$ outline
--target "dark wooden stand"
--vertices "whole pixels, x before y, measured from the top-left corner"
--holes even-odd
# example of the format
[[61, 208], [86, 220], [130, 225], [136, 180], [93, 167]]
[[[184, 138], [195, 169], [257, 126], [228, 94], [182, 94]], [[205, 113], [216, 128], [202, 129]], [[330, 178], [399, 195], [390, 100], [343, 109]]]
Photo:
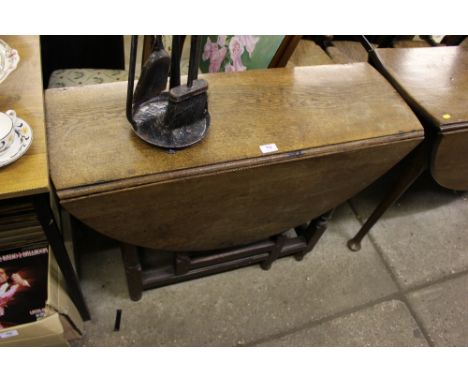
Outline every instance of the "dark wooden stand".
[[292, 238], [283, 233], [264, 240], [242, 246], [217, 251], [186, 253], [171, 253], [172, 264], [144, 268], [144, 257], [148, 255], [143, 248], [123, 243], [120, 244], [130, 297], [133, 301], [141, 300], [143, 290], [154, 288], [201, 277], [259, 263], [263, 270], [269, 270], [273, 262], [279, 258], [292, 255], [297, 261], [301, 261], [307, 253], [311, 251], [325, 231], [333, 211], [333, 209], [307, 224], [294, 228], [295, 234]]

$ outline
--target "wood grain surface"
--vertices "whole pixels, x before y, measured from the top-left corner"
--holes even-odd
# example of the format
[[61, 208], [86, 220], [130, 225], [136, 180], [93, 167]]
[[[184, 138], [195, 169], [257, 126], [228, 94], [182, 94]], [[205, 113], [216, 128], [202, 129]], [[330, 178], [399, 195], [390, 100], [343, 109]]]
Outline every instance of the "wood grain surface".
[[448, 188], [456, 190], [468, 190], [468, 128], [456, 131], [454, 130], [440, 134], [434, 148], [431, 164], [431, 172], [435, 180], [441, 185]]
[[339, 63], [364, 62], [368, 62], [368, 55], [366, 50], [360, 42], [356, 41], [338, 40], [334, 40], [332, 46], [327, 49], [332, 58], [334, 62]]
[[173, 153], [152, 147], [136, 137], [125, 117], [126, 82], [72, 88], [54, 89], [46, 91], [46, 106], [51, 176], [61, 198], [93, 194], [97, 190], [106, 191], [171, 179], [180, 171], [189, 171], [193, 174], [206, 173], [231, 168], [234, 162], [245, 161], [234, 164], [235, 168], [266, 160], [258, 146], [275, 142], [279, 151], [273, 154], [287, 159], [295, 155], [315, 155], [336, 145], [372, 139], [400, 140], [406, 137], [422, 136], [422, 128], [410, 109], [392, 87], [369, 64], [360, 63], [348, 65], [329, 65], [288, 69], [257, 70], [240, 73], [225, 73], [205, 75], [209, 83], [209, 105], [212, 121], [208, 136], [200, 143], [190, 148]]
[[421, 141], [421, 137], [367, 147], [354, 146], [348, 150], [311, 158], [298, 157], [286, 162], [276, 162], [274, 155], [270, 157], [270, 162], [259, 167], [241, 168], [204, 176], [174, 179], [170, 181], [91, 195], [61, 201], [64, 208], [88, 225], [100, 232], [119, 241], [149, 248], [173, 251], [201, 251], [233, 246], [260, 240], [307, 222], [343, 202], [367, 186], [393, 166]]
[[433, 148], [430, 168], [434, 179], [441, 185], [448, 188], [459, 190], [468, 190], [468, 167], [467, 163], [468, 147], [468, 49], [464, 47], [433, 47], [429, 48], [385, 49], [376, 50], [378, 56], [391, 81], [395, 83], [409, 103], [422, 117], [426, 129], [439, 135]]
[[29, 123], [33, 131], [33, 142], [27, 153], [14, 163], [0, 169], [0, 199], [34, 194], [48, 191], [48, 174], [44, 118], [44, 107], [40, 53], [40, 44], [38, 36], [0, 36], [8, 44], [19, 52], [20, 61], [16, 70], [12, 72], [4, 82], [0, 84], [0, 111], [4, 112], [10, 109], [16, 110], [17, 116]]
[[426, 48], [377, 49], [376, 53], [389, 73], [407, 95], [410, 103], [420, 110], [423, 115], [435, 126], [443, 130], [450, 130], [452, 124], [468, 123], [468, 49], [461, 47], [430, 47]]
[[307, 40], [302, 39], [299, 43], [288, 61], [286, 67], [291, 68], [298, 66], [328, 65], [333, 64], [332, 60], [322, 48], [313, 41]]
[[[121, 241], [150, 248], [184, 251], [207, 250], [241, 244], [261, 239], [306, 222], [344, 201], [376, 179], [407, 154], [423, 137], [423, 128], [398, 93], [368, 64], [354, 64], [288, 69], [261, 70], [241, 73], [207, 75], [209, 86], [209, 105], [212, 118], [211, 130], [206, 139], [196, 146], [172, 153], [149, 146], [135, 136], [125, 118], [125, 83], [46, 91], [46, 99], [49, 146], [52, 178], [63, 206], [80, 220], [102, 233]], [[280, 151], [263, 156], [258, 146], [274, 142]]]

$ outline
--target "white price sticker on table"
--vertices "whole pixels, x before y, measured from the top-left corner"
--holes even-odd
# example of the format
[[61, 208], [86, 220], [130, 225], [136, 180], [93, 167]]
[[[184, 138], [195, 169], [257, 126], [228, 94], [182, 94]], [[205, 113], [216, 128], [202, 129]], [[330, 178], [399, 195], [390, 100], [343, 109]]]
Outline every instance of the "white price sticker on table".
[[270, 143], [272, 144], [267, 144], [261, 145], [259, 146], [262, 153], [264, 154], [273, 152], [278, 151], [278, 149], [275, 143]]
[[0, 333], [0, 339], [4, 339], [16, 336], [19, 334], [17, 330], [11, 330], [6, 332]]

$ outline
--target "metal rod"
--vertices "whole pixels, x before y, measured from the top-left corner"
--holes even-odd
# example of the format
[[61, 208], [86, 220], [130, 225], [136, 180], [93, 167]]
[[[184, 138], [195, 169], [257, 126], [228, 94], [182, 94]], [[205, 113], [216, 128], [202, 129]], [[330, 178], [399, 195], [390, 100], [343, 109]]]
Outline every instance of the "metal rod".
[[198, 77], [198, 69], [201, 56], [201, 36], [191, 36], [191, 43], [190, 54], [189, 67], [187, 83], [187, 87], [191, 87], [194, 79], [195, 81]]
[[127, 97], [126, 112], [127, 120], [131, 123], [133, 123], [133, 103], [134, 83], [135, 75], [136, 59], [138, 40], [138, 35], [132, 36], [131, 45], [130, 57], [129, 68], [128, 85], [127, 90]]
[[78, 309], [83, 320], [90, 320], [90, 314], [83, 296], [78, 279], [63, 241], [63, 236], [59, 229], [50, 205], [50, 198], [49, 193], [34, 195], [32, 199], [35, 212], [50, 245], [57, 263], [65, 279], [69, 294], [71, 299]]
[[372, 45], [367, 38], [363, 35], [360, 36], [361, 43], [368, 53], [372, 52], [374, 49]]
[[116, 312], [116, 317], [114, 327], [114, 332], [119, 331], [120, 329], [122, 313], [122, 311], [121, 309], [117, 309]]
[[171, 89], [175, 87], [180, 85], [180, 69], [181, 47], [181, 36], [177, 35], [173, 35], [172, 40], [171, 66], [171, 70], [170, 83], [169, 88]]

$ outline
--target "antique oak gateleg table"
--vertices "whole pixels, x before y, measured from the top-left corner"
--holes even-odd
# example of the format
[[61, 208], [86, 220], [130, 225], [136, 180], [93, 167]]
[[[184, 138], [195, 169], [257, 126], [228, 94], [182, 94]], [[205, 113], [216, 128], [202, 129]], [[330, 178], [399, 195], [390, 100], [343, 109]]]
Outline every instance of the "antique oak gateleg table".
[[[276, 258], [293, 254], [299, 259], [309, 251], [322, 232], [329, 211], [364, 188], [402, 159], [423, 140], [423, 128], [410, 109], [388, 82], [367, 63], [263, 70], [207, 75], [211, 126], [207, 137], [197, 145], [178, 151], [167, 151], [150, 146], [137, 138], [125, 117], [126, 83], [121, 83], [47, 90], [46, 95], [48, 138], [52, 179], [62, 206], [78, 219], [101, 233], [121, 242], [131, 298], [136, 300], [141, 297], [142, 290], [254, 263], [261, 263], [266, 270]], [[176, 253], [170, 271], [141, 268], [139, 247]], [[297, 237], [288, 240], [282, 233], [296, 227]], [[263, 153], [261, 148], [271, 148], [276, 144], [277, 150]]]
[[406, 191], [425, 169], [429, 169], [433, 178], [443, 187], [456, 190], [468, 190], [468, 49], [461, 47], [432, 47], [424, 48], [377, 49], [370, 52], [370, 60], [401, 94], [422, 122], [425, 130], [425, 140], [406, 160], [400, 177], [354, 238], [348, 242], [349, 249], [359, 250], [361, 240], [389, 207]]

